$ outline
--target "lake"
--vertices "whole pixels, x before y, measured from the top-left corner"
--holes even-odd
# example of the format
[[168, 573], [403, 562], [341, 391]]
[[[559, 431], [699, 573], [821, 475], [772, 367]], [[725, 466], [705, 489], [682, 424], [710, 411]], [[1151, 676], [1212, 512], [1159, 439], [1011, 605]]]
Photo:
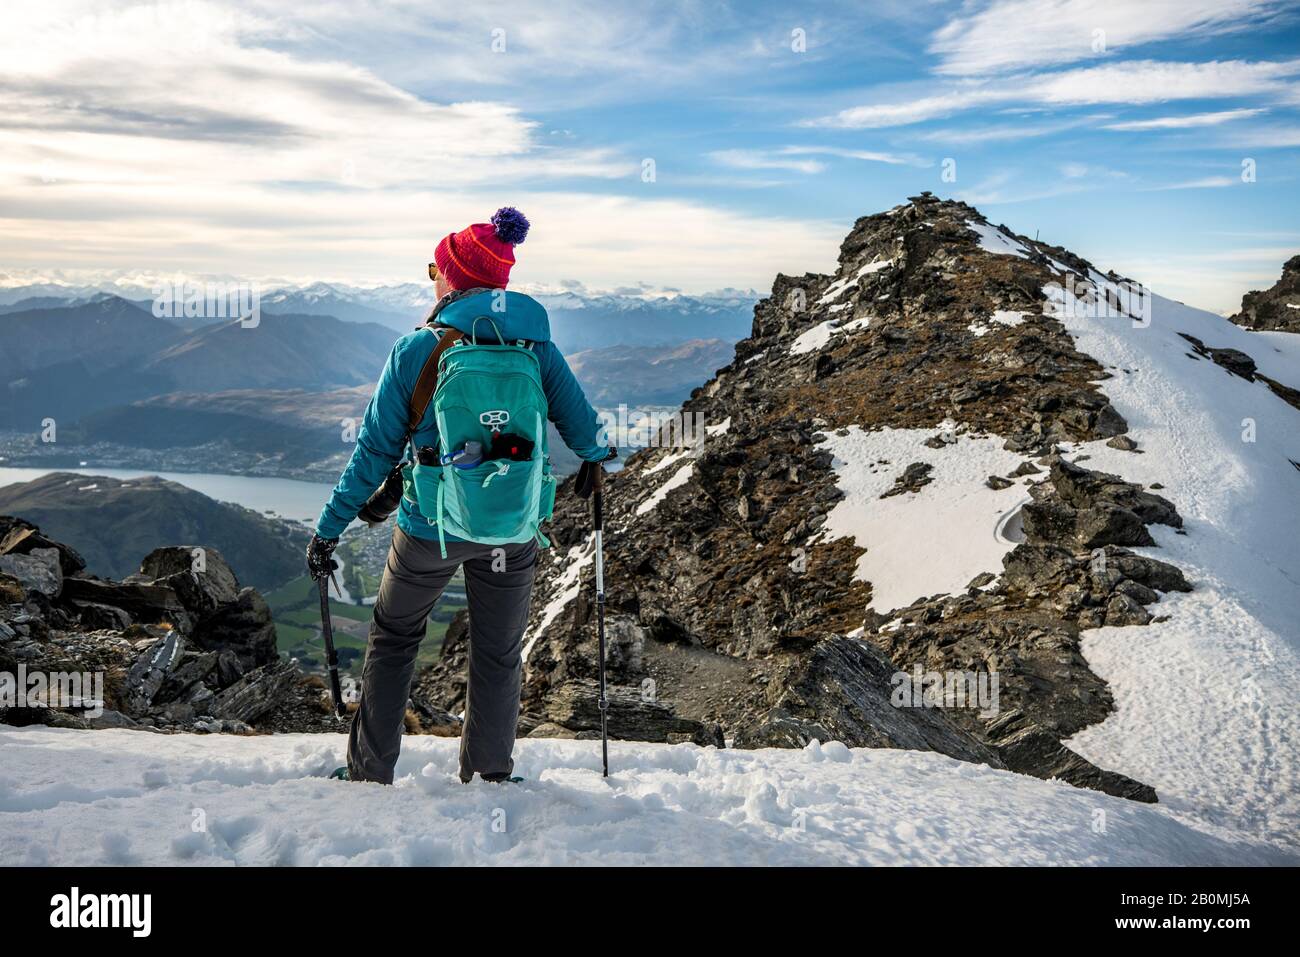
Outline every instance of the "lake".
[[242, 476], [211, 473], [194, 473], [104, 468], [0, 468], [0, 486], [30, 481], [53, 472], [68, 472], [84, 475], [128, 479], [156, 475], [192, 489], [219, 501], [234, 503], [263, 513], [269, 511], [286, 519], [314, 524], [333, 488], [328, 484], [272, 477]]

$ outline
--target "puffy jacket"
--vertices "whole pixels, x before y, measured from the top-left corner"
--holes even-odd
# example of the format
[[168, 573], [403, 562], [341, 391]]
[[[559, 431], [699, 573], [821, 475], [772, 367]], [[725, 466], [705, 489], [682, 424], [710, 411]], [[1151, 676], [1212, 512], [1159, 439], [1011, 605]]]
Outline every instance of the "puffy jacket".
[[[366, 408], [354, 451], [317, 523], [315, 533], [324, 538], [337, 538], [356, 517], [361, 508], [407, 451], [406, 428], [411, 397], [421, 369], [438, 342], [439, 334], [427, 326], [400, 338], [393, 347], [375, 391]], [[597, 442], [602, 438], [596, 414], [557, 347], [551, 341], [548, 315], [542, 305], [527, 295], [505, 291], [504, 309], [492, 310], [494, 290], [468, 292], [442, 305], [436, 323], [472, 334], [474, 318], [488, 315], [507, 340], [528, 340], [539, 359], [543, 388], [549, 406], [549, 416], [566, 445], [585, 461], [603, 461], [608, 450]], [[415, 504], [403, 497], [398, 517], [398, 525], [411, 536], [436, 540], [437, 528], [423, 517]], [[439, 445], [432, 402], [414, 436], [415, 447]], [[487, 322], [478, 324], [479, 340], [491, 335]]]

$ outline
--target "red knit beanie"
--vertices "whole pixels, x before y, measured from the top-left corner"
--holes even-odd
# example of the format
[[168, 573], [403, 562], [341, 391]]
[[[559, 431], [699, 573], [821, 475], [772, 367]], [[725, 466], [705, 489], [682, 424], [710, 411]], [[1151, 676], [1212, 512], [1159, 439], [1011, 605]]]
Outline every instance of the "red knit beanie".
[[439, 271], [454, 289], [462, 290], [480, 287], [503, 289], [508, 285], [510, 269], [515, 263], [513, 247], [523, 242], [529, 229], [529, 221], [514, 207], [502, 207], [492, 217], [489, 223], [474, 224], [459, 232], [449, 234], [440, 241], [435, 250], [434, 258]]

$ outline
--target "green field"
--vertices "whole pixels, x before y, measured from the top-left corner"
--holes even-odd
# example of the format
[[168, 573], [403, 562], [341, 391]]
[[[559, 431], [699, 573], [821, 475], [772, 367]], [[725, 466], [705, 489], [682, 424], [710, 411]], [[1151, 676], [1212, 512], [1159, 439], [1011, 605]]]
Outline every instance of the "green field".
[[[316, 584], [306, 575], [265, 595], [276, 626], [278, 649], [283, 656], [298, 658], [306, 671], [323, 671], [325, 656], [320, 628], [319, 598]], [[334, 638], [343, 671], [358, 677], [364, 657], [371, 614], [371, 607], [343, 603], [330, 598], [330, 610], [334, 625]], [[459, 573], [449, 584], [430, 617], [417, 660], [417, 668], [434, 662], [439, 655], [447, 627], [457, 611], [465, 607], [463, 576]]]

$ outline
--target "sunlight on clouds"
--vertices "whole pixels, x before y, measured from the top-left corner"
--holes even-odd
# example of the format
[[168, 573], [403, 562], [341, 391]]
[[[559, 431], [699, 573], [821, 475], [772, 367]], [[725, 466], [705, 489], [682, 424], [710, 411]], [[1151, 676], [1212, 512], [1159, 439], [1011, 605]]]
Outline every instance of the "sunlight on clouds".
[[[306, 60], [269, 46], [282, 36], [284, 6], [262, 5], [260, 14], [193, 0], [113, 9], [94, 3], [65, 2], [24, 10], [0, 42], [7, 82], [0, 92], [0, 202], [5, 210], [3, 256], [12, 265], [207, 271], [219, 268], [246, 275], [286, 274], [364, 281], [419, 279], [438, 238], [510, 201], [525, 207], [536, 226], [520, 265], [536, 281], [580, 273], [590, 282], [609, 284], [654, 279], [687, 289], [716, 288], [720, 279], [763, 286], [780, 267], [827, 268], [833, 263], [841, 226], [727, 212], [674, 198], [639, 180], [639, 161], [608, 147], [557, 146], [514, 106], [498, 102], [436, 103], [410, 94], [351, 62]], [[584, 195], [569, 184], [579, 180], [619, 180], [642, 197]], [[538, 19], [520, 34], [531, 43], [558, 43], [559, 21]], [[314, 6], [312, 16], [346, 22], [357, 8]], [[789, 156], [774, 168], [819, 169], [820, 160]], [[565, 180], [564, 192], [544, 192], [540, 185]]]
[[55, 183], [31, 190], [7, 206], [4, 236], [23, 236], [23, 242], [5, 243], [4, 260], [15, 267], [37, 268], [55, 262], [68, 269], [142, 269], [155, 272], [228, 272], [242, 276], [363, 282], [420, 281], [440, 237], [471, 222], [483, 222], [496, 207], [508, 202], [525, 210], [534, 225], [513, 275], [521, 283], [550, 281], [577, 274], [590, 284], [604, 287], [648, 281], [693, 292], [718, 288], [720, 277], [735, 285], [769, 288], [776, 272], [832, 269], [846, 224], [743, 215], [680, 200], [514, 190], [506, 192], [274, 191], [246, 183], [219, 192], [193, 191], [184, 183], [113, 187]]
[[[24, 164], [57, 166], [59, 178], [96, 182], [186, 181], [205, 184], [259, 181], [315, 181], [376, 187], [430, 181], [462, 186], [501, 174], [492, 162], [532, 151], [535, 126], [507, 104], [485, 102], [438, 104], [417, 98], [358, 67], [342, 62], [309, 62], [256, 45], [262, 22], [204, 2], [138, 8], [76, 19], [70, 30], [32, 29], [26, 37], [12, 33], [3, 51], [9, 81], [0, 97], [6, 115], [9, 183]], [[548, 159], [566, 174], [624, 175], [631, 166], [592, 152], [567, 156], [554, 152], [529, 165], [544, 176]]]

